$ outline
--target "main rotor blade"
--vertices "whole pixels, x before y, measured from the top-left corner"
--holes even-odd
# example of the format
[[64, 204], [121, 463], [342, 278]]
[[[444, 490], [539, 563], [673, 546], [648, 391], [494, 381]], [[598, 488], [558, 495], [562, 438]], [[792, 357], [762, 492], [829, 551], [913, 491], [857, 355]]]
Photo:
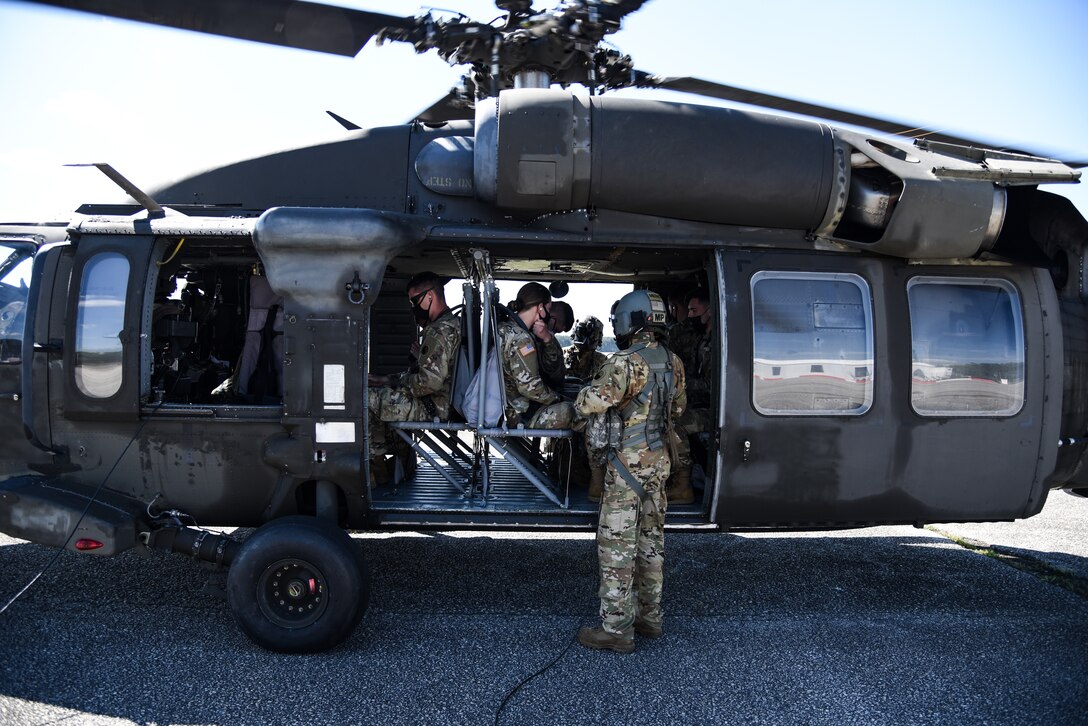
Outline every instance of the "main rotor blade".
[[[888, 120], [727, 85], [691, 77], [664, 77], [654, 76], [638, 71], [636, 85], [640, 86], [661, 88], [732, 101], [869, 128], [890, 134], [945, 143], [1002, 150], [1002, 145], [960, 137], [934, 130], [916, 127], [911, 124]], [[1076, 168], [1084, 166], [1084, 161], [1065, 161], [1066, 165]], [[1024, 150], [1006, 149], [1020, 153], [1032, 153]]]
[[251, 41], [352, 57], [356, 55], [379, 29], [386, 27], [414, 27], [415, 19], [294, 0], [28, 0], [35, 3], [99, 14], [141, 22]]
[[612, 2], [606, 2], [598, 4], [597, 9], [598, 14], [610, 20], [617, 21], [622, 20], [625, 16], [638, 10], [649, 0], [615, 0]]

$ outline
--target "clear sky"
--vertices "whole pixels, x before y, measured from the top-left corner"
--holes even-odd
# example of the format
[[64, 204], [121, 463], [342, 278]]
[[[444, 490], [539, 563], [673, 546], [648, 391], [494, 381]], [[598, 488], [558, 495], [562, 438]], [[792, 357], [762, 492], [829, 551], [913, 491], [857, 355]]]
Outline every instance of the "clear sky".
[[[0, 220], [31, 221], [64, 215], [80, 203], [120, 201], [124, 195], [94, 169], [64, 168], [65, 163], [107, 161], [140, 186], [148, 189], [192, 170], [338, 137], [343, 131], [324, 112], [328, 108], [364, 127], [405, 122], [446, 92], [460, 74], [432, 53], [419, 57], [405, 44], [369, 45], [354, 59], [242, 42], [0, 0], [0, 193]], [[655, 0], [630, 17], [612, 40], [642, 69], [664, 75], [689, 75], [821, 103], [1068, 158], [1088, 159], [1087, 1], [1083, 0], [916, 0], [910, 3], [791, 0]], [[399, 15], [414, 15], [420, 6], [414, 2], [375, 0], [338, 3]], [[499, 14], [492, 3], [479, 0], [444, 0], [446, 4], [484, 22]], [[1088, 193], [1080, 186], [1050, 188], [1068, 195], [1088, 215]], [[676, 94], [642, 91], [658, 97], [690, 100]]]

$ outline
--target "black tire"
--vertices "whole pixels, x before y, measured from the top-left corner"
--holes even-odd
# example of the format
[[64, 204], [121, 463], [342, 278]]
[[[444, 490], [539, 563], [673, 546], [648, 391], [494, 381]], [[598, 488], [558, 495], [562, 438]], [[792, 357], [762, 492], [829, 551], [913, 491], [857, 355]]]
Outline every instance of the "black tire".
[[245, 541], [228, 572], [227, 587], [228, 602], [241, 630], [258, 645], [273, 651], [289, 653], [309, 653], [323, 651], [338, 645], [351, 635], [367, 609], [369, 597], [369, 578], [359, 547], [348, 534], [332, 523], [309, 516], [292, 516], [275, 520], [264, 525]]

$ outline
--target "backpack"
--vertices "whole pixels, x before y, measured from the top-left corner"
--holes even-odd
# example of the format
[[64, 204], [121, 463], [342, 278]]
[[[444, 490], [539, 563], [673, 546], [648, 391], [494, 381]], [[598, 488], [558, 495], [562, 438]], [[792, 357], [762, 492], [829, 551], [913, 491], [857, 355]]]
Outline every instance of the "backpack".
[[463, 420], [467, 420], [464, 403], [468, 389], [474, 377], [471, 373], [468, 361], [467, 353], [463, 345], [458, 347], [458, 353], [454, 362], [454, 366], [450, 388], [450, 403], [451, 411], [461, 416]]
[[603, 412], [590, 414], [587, 418], [585, 433], [586, 448], [596, 457], [605, 458], [611, 453], [617, 451], [622, 447], [624, 430], [624, 423], [620, 412], [613, 406]]
[[[504, 415], [504, 391], [497, 349], [493, 347], [489, 351], [486, 365], [481, 365], [466, 386], [461, 400], [462, 410], [466, 421], [472, 426], [493, 427], [497, 425]], [[479, 403], [479, 390], [485, 374], [486, 378], [486, 398], [484, 402], [484, 414], [483, 421], [480, 420]], [[468, 368], [466, 361], [464, 368]]]

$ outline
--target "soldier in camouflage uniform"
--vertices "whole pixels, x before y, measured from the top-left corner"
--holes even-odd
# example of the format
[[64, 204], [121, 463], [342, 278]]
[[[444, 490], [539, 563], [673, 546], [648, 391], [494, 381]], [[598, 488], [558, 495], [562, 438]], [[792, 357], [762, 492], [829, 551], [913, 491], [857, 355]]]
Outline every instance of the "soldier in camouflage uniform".
[[591, 379], [598, 369], [608, 358], [598, 350], [603, 340], [603, 323], [597, 318], [593, 316], [587, 316], [574, 327], [573, 344], [564, 350], [567, 374], [586, 382]]
[[[573, 345], [565, 349], [565, 361], [568, 375], [584, 383], [589, 381], [597, 371], [607, 360], [607, 356], [597, 350], [603, 340], [603, 324], [599, 319], [589, 315], [574, 327]], [[588, 470], [590, 477], [588, 489], [588, 497], [591, 502], [599, 502], [606, 473], [606, 463], [602, 457], [588, 450], [580, 436], [574, 440], [574, 457], [580, 467]]]
[[540, 343], [538, 351], [541, 374], [544, 381], [553, 388], [559, 388], [564, 384], [567, 372], [564, 362], [563, 349], [555, 335], [568, 332], [574, 326], [574, 314], [570, 305], [562, 301], [552, 301], [545, 306], [548, 316], [546, 320], [540, 320], [532, 326], [531, 330]]
[[409, 280], [407, 292], [416, 322], [424, 329], [416, 363], [407, 371], [391, 376], [369, 375], [368, 399], [372, 458], [390, 453], [390, 441], [395, 435], [380, 422], [399, 421], [423, 421], [449, 418], [451, 377], [461, 341], [461, 321], [448, 307], [444, 298], [443, 280], [432, 272], [423, 272]]
[[551, 429], [570, 428], [574, 419], [572, 403], [560, 401], [560, 396], [542, 380], [538, 349], [539, 342], [530, 331], [541, 328], [538, 323], [546, 326], [549, 317], [546, 305], [551, 301], [548, 289], [538, 283], [527, 283], [519, 291], [516, 301], [511, 305], [513, 314], [498, 324], [499, 352], [504, 382], [506, 403], [505, 416], [507, 425], [513, 427], [522, 424], [531, 429]]
[[714, 345], [714, 318], [710, 304], [710, 295], [704, 290], [698, 289], [688, 294], [687, 311], [693, 328], [703, 331], [690, 350], [687, 383], [688, 408], [677, 424], [673, 441], [676, 457], [675, 467], [667, 489], [668, 500], [676, 505], [694, 502], [694, 492], [691, 486], [691, 473], [693, 464], [691, 453], [690, 436], [713, 429], [713, 412], [716, 408], [711, 400], [717, 378], [717, 358]]
[[668, 325], [667, 340], [667, 347], [673, 352], [680, 357], [687, 371], [693, 371], [693, 354], [704, 331], [704, 326], [699, 321], [688, 316], [688, 306], [691, 289], [674, 291], [669, 300], [669, 309], [673, 319]]
[[679, 358], [657, 343], [655, 332], [664, 336], [665, 304], [655, 292], [635, 291], [621, 298], [614, 309], [614, 328], [623, 350], [611, 357], [576, 398], [576, 410], [583, 415], [601, 414], [615, 407], [623, 420], [622, 441], [608, 456], [608, 471], [601, 506], [597, 538], [600, 573], [600, 627], [579, 629], [578, 642], [587, 647], [627, 653], [634, 650], [634, 632], [653, 639], [663, 634], [661, 600], [663, 583], [664, 523], [667, 504], [664, 489], [671, 466], [667, 439], [671, 421], [681, 414], [685, 406], [684, 368]]

